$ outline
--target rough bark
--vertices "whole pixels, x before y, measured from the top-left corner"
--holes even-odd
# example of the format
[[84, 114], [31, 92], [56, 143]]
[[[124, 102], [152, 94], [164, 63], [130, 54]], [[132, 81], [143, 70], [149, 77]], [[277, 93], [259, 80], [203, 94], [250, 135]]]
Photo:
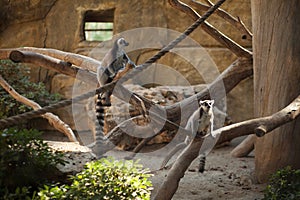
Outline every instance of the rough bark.
[[[299, 83], [300, 77], [300, 25], [300, 1], [296, 0], [292, 0], [288, 2], [279, 0], [266, 1], [262, 0], [252, 0], [253, 29], [254, 67], [254, 100], [255, 108], [254, 112], [257, 117], [268, 115], [277, 111], [286, 105], [300, 93], [300, 87]], [[275, 130], [270, 134], [256, 140], [255, 147], [255, 153], [256, 157], [255, 161], [256, 173], [259, 182], [266, 182], [270, 174], [287, 165], [290, 165], [295, 168], [300, 168], [300, 136], [299, 132], [300, 128], [300, 120], [298, 119]], [[259, 132], [264, 131], [265, 127], [260, 127]]]

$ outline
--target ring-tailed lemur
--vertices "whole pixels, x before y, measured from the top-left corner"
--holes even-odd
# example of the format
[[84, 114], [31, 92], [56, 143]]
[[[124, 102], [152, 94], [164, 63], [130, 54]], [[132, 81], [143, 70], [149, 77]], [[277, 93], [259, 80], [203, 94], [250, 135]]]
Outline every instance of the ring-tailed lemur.
[[[135, 68], [135, 65], [129, 58], [123, 49], [130, 44], [123, 38], [119, 38], [114, 42], [113, 46], [106, 54], [101, 62], [101, 66], [97, 67], [97, 77], [98, 83], [100, 87], [110, 82], [114, 79], [118, 72], [124, 69], [127, 63], [132, 64]], [[110, 101], [110, 97], [112, 93], [108, 91], [104, 93], [98, 94], [96, 104], [96, 117], [97, 119], [95, 125], [95, 145], [93, 149], [97, 156], [101, 156], [105, 151], [103, 146], [104, 136], [103, 128], [104, 124], [105, 107], [109, 106], [111, 105]]]
[[[185, 128], [186, 129], [191, 131], [194, 136], [199, 135], [203, 135], [203, 137], [206, 137], [210, 135], [213, 129], [213, 119], [214, 121], [213, 108], [214, 100], [205, 100], [199, 102], [199, 108], [193, 113], [189, 119]], [[206, 157], [205, 153], [198, 156], [200, 161], [199, 165], [198, 172], [203, 173], [204, 171]], [[191, 141], [190, 137], [188, 135], [185, 140], [185, 144], [188, 145]]]

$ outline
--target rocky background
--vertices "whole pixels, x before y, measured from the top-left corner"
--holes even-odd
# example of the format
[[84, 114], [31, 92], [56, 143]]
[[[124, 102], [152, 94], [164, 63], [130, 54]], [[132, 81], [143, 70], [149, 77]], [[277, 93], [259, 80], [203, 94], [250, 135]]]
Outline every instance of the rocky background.
[[[105, 10], [114, 9], [114, 35], [127, 30], [143, 27], [158, 27], [170, 29], [181, 32], [194, 22], [188, 16], [172, 8], [166, 0], [132, 0], [128, 1], [116, 0], [44, 0], [5, 0], [0, 2], [0, 48], [8, 48], [28, 46], [51, 48], [88, 55], [101, 59], [112, 43], [108, 43], [95, 48], [100, 43], [85, 41], [83, 32], [84, 14], [90, 10]], [[69, 98], [76, 93], [81, 93], [96, 86], [88, 86], [83, 83], [78, 83], [72, 78], [42, 68], [38, 66], [32, 66], [32, 81], [44, 82], [50, 91], [62, 94], [64, 98]], [[228, 114], [233, 121], [241, 121], [252, 117], [253, 103], [253, 85], [252, 78], [244, 81], [227, 96], [227, 104]], [[212, 38], [201, 30], [198, 29], [190, 35], [196, 41], [205, 48], [204, 53], [210, 56], [218, 68], [219, 72], [223, 71], [236, 57]], [[168, 53], [159, 63], [173, 68], [192, 85], [209, 83], [204, 81], [212, 79], [212, 77], [201, 77], [189, 63], [181, 58]], [[74, 129], [81, 131], [89, 131], [86, 114], [88, 112], [84, 101], [84, 104], [59, 110], [58, 115]], [[250, 0], [227, 0], [222, 7], [234, 16], [239, 16], [251, 30], [251, 19]], [[208, 21], [244, 47], [251, 48], [251, 42], [242, 38], [243, 36], [239, 31], [217, 16], [212, 16]], [[148, 51], [139, 50], [128, 52], [132, 60], [138, 64], [142, 63], [154, 54], [156, 50]], [[158, 73], [161, 78], [167, 77], [165, 84], [177, 85], [182, 83], [174, 77], [170, 77], [168, 71], [164, 71], [159, 69], [153, 73]], [[213, 61], [204, 59], [194, 53], [190, 53], [188, 57], [205, 66], [209, 66]], [[177, 46], [175, 50], [181, 50], [191, 52], [195, 46]], [[149, 98], [155, 99], [158, 92], [148, 94]], [[36, 122], [44, 129], [50, 128], [44, 123]], [[159, 35], [146, 36], [150, 39], [157, 40]], [[163, 47], [165, 38], [161, 38], [162, 42], [157, 46]], [[148, 77], [144, 76], [138, 79], [142, 80]], [[77, 87], [74, 91], [74, 83]], [[75, 125], [79, 121], [80, 126]]]

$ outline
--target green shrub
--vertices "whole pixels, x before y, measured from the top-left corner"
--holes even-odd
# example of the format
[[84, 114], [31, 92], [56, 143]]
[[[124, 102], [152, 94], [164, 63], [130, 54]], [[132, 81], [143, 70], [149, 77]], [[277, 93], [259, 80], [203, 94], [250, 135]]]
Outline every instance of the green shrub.
[[[30, 82], [29, 78], [30, 72], [30, 68], [23, 64], [18, 63], [14, 63], [8, 60], [0, 60], [0, 73], [3, 78], [19, 93], [27, 98], [32, 100], [38, 103], [42, 106], [48, 105], [49, 103], [53, 103], [58, 101], [61, 97], [57, 94], [51, 94], [46, 90], [45, 86], [42, 82], [36, 83]], [[21, 113], [25, 112], [30, 110], [31, 108], [17, 101], [12, 97], [0, 86], [0, 119], [15, 115]]]
[[57, 175], [61, 175], [59, 171], [57, 170], [56, 165], [65, 163], [62, 159], [62, 153], [53, 151], [46, 143], [39, 139], [37, 139], [41, 133], [36, 130], [25, 130], [27, 129], [20, 130], [12, 128], [0, 131], [0, 197], [7, 196], [5, 199], [19, 199], [17, 198], [7, 198], [16, 195], [20, 197], [20, 199], [25, 199], [21, 196], [36, 190], [43, 185], [55, 180]]
[[300, 170], [294, 170], [289, 166], [287, 167], [274, 173], [270, 179], [270, 183], [267, 187], [265, 191], [264, 200], [299, 200], [300, 198]]
[[111, 158], [101, 158], [103, 159], [93, 162], [87, 163], [84, 170], [76, 175], [71, 177], [72, 183], [71, 185], [66, 185], [50, 187], [46, 186], [38, 194], [42, 200], [51, 199], [85, 199], [87, 200], [92, 199], [125, 200], [141, 199], [143, 200], [150, 199], [151, 183], [148, 179], [151, 176], [148, 170], [144, 170], [141, 165], [136, 162], [123, 160], [118, 161]]

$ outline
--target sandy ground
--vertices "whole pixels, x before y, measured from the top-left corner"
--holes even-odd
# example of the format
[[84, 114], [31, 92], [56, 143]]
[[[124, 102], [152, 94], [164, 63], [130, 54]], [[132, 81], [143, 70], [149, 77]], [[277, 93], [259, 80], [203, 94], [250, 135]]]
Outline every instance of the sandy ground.
[[[267, 185], [255, 184], [255, 180], [252, 179], [252, 175], [254, 170], [254, 156], [252, 152], [248, 157], [242, 158], [234, 158], [230, 156], [230, 152], [242, 139], [236, 139], [227, 146], [211, 151], [206, 160], [205, 172], [201, 174], [197, 172], [197, 166], [199, 161], [195, 160], [189, 168], [185, 175], [181, 180], [178, 189], [173, 198], [175, 200], [216, 200], [220, 199], [241, 200], [248, 200], [261, 199], [263, 196], [263, 191]], [[167, 175], [168, 170], [155, 171], [160, 168], [160, 165], [164, 157], [164, 153], [167, 153], [171, 149], [168, 147], [147, 146], [146, 150], [151, 153], [141, 153], [136, 156], [144, 166], [154, 171], [154, 175], [151, 179], [154, 187], [153, 195], [156, 192]], [[112, 156], [116, 158], [123, 158], [126, 156], [130, 155], [129, 152], [117, 150], [113, 150], [107, 153], [108, 156]], [[173, 159], [176, 158], [176, 154]]]
[[[247, 200], [262, 199], [263, 195], [263, 191], [267, 185], [255, 184], [255, 180], [253, 180], [252, 176], [254, 169], [254, 157], [253, 153], [244, 158], [234, 158], [230, 156], [230, 152], [238, 143], [240, 139], [232, 142], [227, 146], [213, 150], [208, 156], [206, 160], [205, 172], [202, 174], [197, 172], [197, 168], [199, 161], [195, 160], [189, 168], [184, 177], [181, 179], [179, 187], [173, 198], [175, 200], [214, 200], [223, 199], [238, 200]], [[153, 170], [157, 169], [163, 158], [162, 153], [154, 151], [153, 155], [149, 156], [146, 154], [139, 154], [138, 158], [143, 165]], [[153, 195], [167, 176], [168, 170], [163, 170], [161, 171], [155, 171], [152, 181], [154, 188]], [[118, 151], [113, 151], [107, 154], [116, 157], [123, 157], [126, 153]]]
[[[262, 192], [266, 185], [259, 185], [255, 184], [251, 177], [254, 167], [254, 157], [240, 158], [232, 158], [230, 155], [230, 151], [234, 148], [231, 146], [218, 149], [212, 151], [207, 158], [206, 166], [206, 170], [203, 174], [199, 174], [196, 170], [198, 162], [194, 162], [190, 167], [181, 181], [178, 189], [173, 198], [175, 200], [209, 200], [220, 199], [243, 200], [249, 200], [260, 199], [264, 196]], [[154, 185], [159, 184], [164, 179], [163, 172], [160, 172], [154, 179]]]

